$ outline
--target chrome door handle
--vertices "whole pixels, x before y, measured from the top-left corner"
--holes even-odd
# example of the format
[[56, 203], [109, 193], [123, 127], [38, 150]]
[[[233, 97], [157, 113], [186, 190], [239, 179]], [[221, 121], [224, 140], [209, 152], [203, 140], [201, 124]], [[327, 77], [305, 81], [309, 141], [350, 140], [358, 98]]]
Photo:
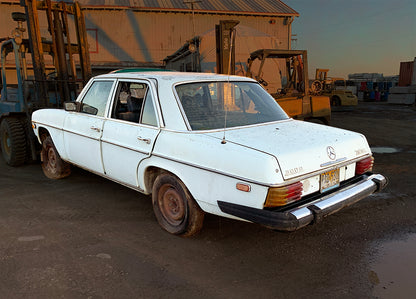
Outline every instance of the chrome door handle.
[[90, 129], [95, 131], [99, 132], [102, 130], [100, 128], [92, 126], [91, 128], [90, 126]]
[[142, 141], [146, 143], [146, 144], [150, 144], [151, 143], [151, 139], [147, 138], [144, 138], [139, 136], [139, 137], [136, 138], [140, 141]]

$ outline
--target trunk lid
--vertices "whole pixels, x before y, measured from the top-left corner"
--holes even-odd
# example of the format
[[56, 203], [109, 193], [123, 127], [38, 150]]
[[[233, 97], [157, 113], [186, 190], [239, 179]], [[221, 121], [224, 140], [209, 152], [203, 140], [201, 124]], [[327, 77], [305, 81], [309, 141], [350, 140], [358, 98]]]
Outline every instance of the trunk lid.
[[[332, 127], [301, 121], [289, 120], [276, 123], [256, 126], [232, 129], [226, 129], [225, 136], [226, 141], [273, 155], [277, 159], [284, 179], [289, 179], [335, 166], [350, 160], [365, 156], [371, 152], [367, 142], [364, 136], [358, 133]], [[224, 132], [216, 132], [208, 133], [208, 135], [221, 139], [223, 138]]]

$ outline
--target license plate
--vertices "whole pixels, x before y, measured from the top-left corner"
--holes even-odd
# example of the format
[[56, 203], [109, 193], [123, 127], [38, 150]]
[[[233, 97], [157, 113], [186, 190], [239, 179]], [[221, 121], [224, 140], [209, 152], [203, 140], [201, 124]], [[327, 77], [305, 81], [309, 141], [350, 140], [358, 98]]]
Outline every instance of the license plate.
[[335, 169], [321, 174], [320, 181], [320, 190], [321, 192], [325, 192], [330, 190], [339, 186], [339, 169]]

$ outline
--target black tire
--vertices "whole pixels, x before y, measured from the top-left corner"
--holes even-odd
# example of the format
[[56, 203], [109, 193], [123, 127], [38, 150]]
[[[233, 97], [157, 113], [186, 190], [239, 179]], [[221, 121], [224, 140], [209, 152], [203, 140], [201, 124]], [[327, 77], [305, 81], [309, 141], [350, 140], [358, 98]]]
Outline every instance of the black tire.
[[4, 119], [1, 123], [0, 128], [0, 137], [2, 154], [7, 164], [11, 166], [18, 166], [24, 164], [26, 158], [27, 146], [25, 131], [19, 119], [9, 117]]
[[59, 179], [64, 178], [70, 175], [71, 171], [70, 164], [62, 160], [54, 145], [50, 136], [43, 139], [42, 146], [41, 156], [42, 160], [42, 169], [46, 177], [53, 179]]
[[339, 97], [335, 96], [331, 98], [331, 106], [340, 106], [341, 104]]
[[328, 117], [324, 117], [320, 118], [321, 122], [325, 125], [329, 126], [330, 124], [330, 118]]
[[313, 93], [317, 94], [321, 92], [323, 88], [322, 87], [322, 82], [318, 80], [317, 80], [313, 81], [313, 82], [311, 86], [311, 89]]
[[153, 210], [158, 221], [161, 227], [172, 234], [184, 236], [191, 236], [199, 232], [202, 228], [204, 217], [204, 213], [195, 201], [183, 183], [176, 177], [167, 173], [161, 173], [156, 179], [153, 186], [152, 195]]
[[32, 151], [31, 144], [32, 140], [34, 140], [34, 144], [38, 146], [38, 142], [32, 128], [30, 123], [28, 122], [27, 118], [21, 118], [20, 120], [23, 130], [24, 128], [26, 139], [26, 154], [25, 163], [32, 163], [35, 161], [32, 156]]

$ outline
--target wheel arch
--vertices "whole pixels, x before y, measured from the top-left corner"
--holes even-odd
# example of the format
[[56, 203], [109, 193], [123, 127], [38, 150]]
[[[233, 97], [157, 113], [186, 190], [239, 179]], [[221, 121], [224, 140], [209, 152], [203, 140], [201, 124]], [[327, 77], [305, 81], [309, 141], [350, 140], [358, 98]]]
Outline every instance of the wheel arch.
[[191, 194], [192, 194], [187, 184], [185, 183], [184, 178], [179, 175], [180, 171], [166, 166], [163, 166], [165, 167], [153, 165], [155, 166], [149, 166], [145, 169], [144, 176], [144, 190], [146, 194], [151, 194], [152, 192], [153, 186], [157, 177], [162, 174], [170, 174], [174, 176], [182, 182], [186, 187]]
[[157, 166], [150, 166], [146, 168], [144, 174], [144, 190], [146, 194], [148, 194], [152, 193], [152, 189], [155, 181], [157, 177], [158, 176], [162, 173], [166, 173], [164, 172], [170, 173], [172, 173], [164, 169]]
[[[151, 194], [154, 183], [156, 179], [159, 175], [163, 173], [167, 173], [172, 175], [179, 179], [186, 187], [193, 197], [193, 192], [191, 191], [188, 183], [188, 179], [180, 173], [186, 173], [183, 171], [181, 171], [181, 165], [170, 161], [168, 163], [164, 163], [160, 160], [151, 162], [147, 160], [146, 162], [140, 164], [139, 167], [138, 177], [139, 179], [139, 185], [143, 187], [145, 194]], [[143, 169], [143, 175], [141, 180], [140, 177], [141, 169]]]
[[34, 129], [36, 132], [36, 137], [39, 143], [42, 144], [45, 138], [49, 136], [50, 136], [55, 147], [62, 159], [66, 161], [67, 159], [66, 151], [65, 149], [63, 135], [63, 131], [59, 129], [54, 128], [43, 125], [36, 124], [36, 128]]
[[46, 137], [50, 136], [49, 130], [47, 128], [43, 127], [39, 127], [37, 131], [38, 131], [37, 138], [38, 136], [38, 140], [41, 144], [42, 142]]

